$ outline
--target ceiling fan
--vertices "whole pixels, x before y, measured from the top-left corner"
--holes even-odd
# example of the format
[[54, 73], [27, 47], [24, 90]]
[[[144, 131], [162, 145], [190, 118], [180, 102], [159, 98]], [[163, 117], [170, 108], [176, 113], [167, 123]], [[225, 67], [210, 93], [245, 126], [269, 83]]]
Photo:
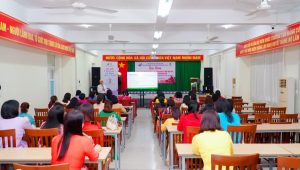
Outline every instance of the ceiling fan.
[[210, 24], [207, 24], [207, 35], [205, 43], [211, 43], [221, 42], [223, 41], [218, 41], [216, 40], [220, 38], [217, 36], [211, 36], [210, 33]]
[[79, 1], [75, 1], [73, 2], [69, 5], [65, 6], [52, 6], [44, 7], [42, 8], [51, 9], [69, 9], [82, 10], [80, 11], [85, 10], [89, 10], [96, 11], [98, 12], [111, 14], [119, 12], [117, 10], [102, 8], [90, 6], [83, 2]]
[[271, 7], [271, 6], [268, 2], [272, 0], [261, 0], [261, 2], [256, 8], [256, 9], [246, 14], [246, 16], [251, 16], [259, 12], [266, 11], [272, 8]]
[[115, 40], [115, 38], [113, 34], [112, 33], [112, 24], [109, 24], [109, 31], [108, 38], [107, 42], [112, 43], [127, 43], [130, 41]]

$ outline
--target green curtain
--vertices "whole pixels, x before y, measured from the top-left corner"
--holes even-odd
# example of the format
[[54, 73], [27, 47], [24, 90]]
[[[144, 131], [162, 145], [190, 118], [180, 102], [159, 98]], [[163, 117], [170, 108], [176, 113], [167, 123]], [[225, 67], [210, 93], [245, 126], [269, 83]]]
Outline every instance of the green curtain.
[[[190, 79], [191, 77], [200, 78], [201, 62], [189, 61], [179, 61], [175, 63], [176, 67], [176, 71], [175, 75], [176, 83], [174, 84], [160, 84], [158, 85], [158, 89], [164, 91], [189, 91], [191, 87], [190, 84]], [[128, 72], [134, 72], [135, 70], [135, 62], [130, 61], [129, 63], [128, 61]]]

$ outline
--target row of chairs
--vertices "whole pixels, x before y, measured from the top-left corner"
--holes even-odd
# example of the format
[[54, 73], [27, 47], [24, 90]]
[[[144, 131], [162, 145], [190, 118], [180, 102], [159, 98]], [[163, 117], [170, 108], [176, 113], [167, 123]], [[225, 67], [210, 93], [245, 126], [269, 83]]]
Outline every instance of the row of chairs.
[[[25, 129], [25, 138], [29, 147], [51, 147], [51, 142], [54, 137], [58, 135], [58, 130], [57, 128], [54, 128], [50, 129]], [[104, 133], [103, 129], [99, 130], [84, 131], [85, 134], [92, 137], [95, 144], [100, 144], [98, 145], [112, 147], [111, 153], [110, 154], [110, 158], [109, 158], [103, 163], [103, 167], [108, 167], [111, 159], [110, 159], [113, 155], [113, 140], [111, 136], [105, 136], [104, 138]], [[2, 148], [11, 147], [16, 147], [16, 134], [15, 129], [10, 129], [8, 130], [0, 130], [0, 138], [2, 142]], [[97, 164], [87, 164], [88, 168], [91, 170], [96, 170], [97, 168]]]
[[[250, 154], [252, 155], [234, 156], [233, 156], [211, 155], [212, 168], [215, 169], [217, 165], [219, 170], [223, 168], [227, 169], [231, 168], [236, 169], [241, 169], [256, 170], [259, 163], [259, 154]], [[13, 164], [14, 170], [22, 169], [23, 170], [68, 170], [69, 168], [69, 164], [49, 165], [38, 166], [34, 165], [29, 165]], [[289, 169], [299, 169], [300, 167], [300, 158], [288, 157], [278, 157], [277, 160], [278, 163], [277, 168], [278, 170]]]
[[[298, 123], [298, 114], [282, 114], [280, 115], [278, 120], [273, 120], [273, 115], [271, 114], [255, 114], [254, 117], [254, 123], [258, 124], [265, 123], [278, 123], [276, 124], [283, 123], [287, 123], [285, 124], [292, 123]], [[241, 121], [241, 123], [248, 123], [249, 121], [248, 119], [249, 115], [247, 114], [239, 114]]]
[[[287, 114], [286, 113], [286, 107], [264, 107], [260, 108], [257, 108], [253, 109], [253, 113], [256, 114], [260, 113], [265, 114], [269, 113], [275, 115]], [[235, 105], [234, 108], [236, 113], [240, 113], [238, 114], [242, 113], [243, 109], [243, 108], [244, 107]]]

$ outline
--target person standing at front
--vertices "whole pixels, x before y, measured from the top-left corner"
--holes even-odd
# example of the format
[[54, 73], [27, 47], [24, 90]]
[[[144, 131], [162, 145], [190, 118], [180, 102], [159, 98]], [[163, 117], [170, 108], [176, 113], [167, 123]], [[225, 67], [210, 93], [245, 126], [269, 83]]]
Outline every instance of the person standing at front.
[[105, 96], [107, 89], [105, 85], [103, 80], [100, 80], [99, 83], [98, 87], [97, 85], [97, 90], [98, 94], [104, 94]]

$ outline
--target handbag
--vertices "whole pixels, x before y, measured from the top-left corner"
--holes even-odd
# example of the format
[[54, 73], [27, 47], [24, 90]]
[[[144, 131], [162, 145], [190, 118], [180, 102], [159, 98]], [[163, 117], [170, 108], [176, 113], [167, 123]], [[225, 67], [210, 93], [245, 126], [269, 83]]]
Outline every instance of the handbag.
[[107, 121], [106, 126], [106, 127], [111, 130], [116, 130], [118, 127], [118, 121], [115, 115], [111, 115], [111, 117], [110, 115]]

